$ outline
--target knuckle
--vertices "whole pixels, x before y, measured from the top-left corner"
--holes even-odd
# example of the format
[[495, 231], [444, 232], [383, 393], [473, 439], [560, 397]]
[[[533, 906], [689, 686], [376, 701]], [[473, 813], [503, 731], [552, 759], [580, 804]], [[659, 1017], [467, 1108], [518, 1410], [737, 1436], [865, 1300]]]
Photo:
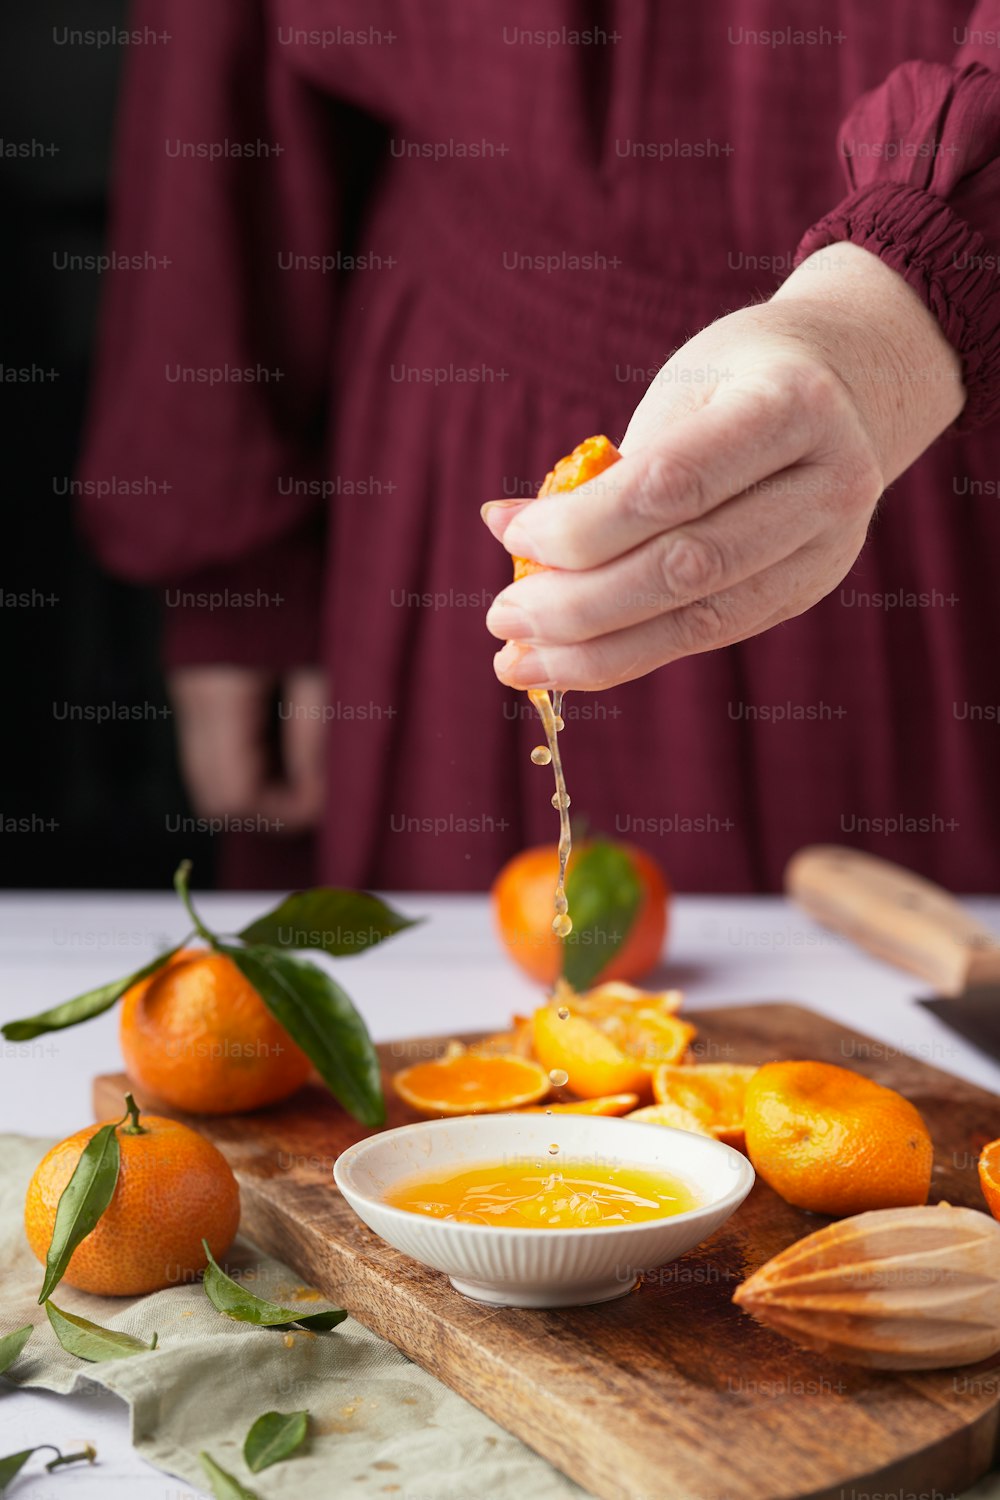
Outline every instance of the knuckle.
[[798, 403], [802, 394], [801, 367], [781, 360], [775, 360], [756, 373], [751, 387], [747, 394], [757, 399], [761, 414], [769, 416], [773, 422], [777, 422], [791, 414]]
[[632, 494], [633, 511], [640, 521], [660, 525], [680, 510], [693, 515], [701, 515], [707, 506], [704, 476], [698, 467], [682, 454], [674, 452], [650, 455], [643, 467]]
[[859, 514], [870, 514], [883, 489], [882, 475], [873, 455], [859, 448], [852, 451], [839, 462], [837, 480], [842, 504]]
[[752, 385], [741, 393], [758, 440], [766, 443], [782, 437], [804, 448], [812, 441], [817, 423], [827, 421], [832, 402], [840, 402], [843, 393], [833, 372], [814, 360], [785, 358], [773, 361], [764, 369], [756, 373]]
[[799, 402], [804, 408], [816, 407], [822, 409], [835, 401], [839, 404], [846, 394], [839, 378], [827, 364], [814, 358], [800, 361], [795, 367], [793, 378], [795, 391]]
[[662, 550], [660, 565], [662, 585], [669, 596], [691, 599], [709, 594], [722, 577], [724, 562], [721, 550], [716, 542], [706, 535], [692, 532], [679, 532], [670, 536]]
[[847, 390], [840, 379], [829, 366], [812, 360], [801, 363], [796, 378], [800, 418], [806, 436], [812, 443], [821, 442], [828, 436], [832, 417], [846, 409], [849, 399]]
[[677, 655], [693, 654], [719, 644], [725, 637], [727, 622], [721, 599], [709, 596], [698, 600], [670, 617], [672, 640]]
[[846, 447], [818, 471], [813, 479], [812, 503], [827, 526], [866, 532], [884, 488], [882, 475], [874, 456], [867, 451], [864, 445], [851, 445]]

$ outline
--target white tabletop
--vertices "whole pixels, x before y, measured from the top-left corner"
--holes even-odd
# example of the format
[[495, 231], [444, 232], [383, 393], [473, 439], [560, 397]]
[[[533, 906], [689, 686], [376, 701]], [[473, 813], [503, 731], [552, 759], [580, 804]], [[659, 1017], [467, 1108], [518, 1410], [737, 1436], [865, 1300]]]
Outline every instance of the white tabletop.
[[[927, 987], [861, 954], [776, 898], [688, 898], [674, 902], [667, 969], [671, 983], [686, 990], [690, 1008], [765, 1000], [794, 1000], [1000, 1094], [1000, 1066], [955, 1035], [914, 1001]], [[428, 921], [362, 956], [336, 961], [338, 974], [377, 1039], [504, 1026], [512, 1012], [537, 1004], [538, 989], [507, 962], [493, 935], [486, 897], [408, 894], [390, 898], [400, 910]], [[167, 894], [0, 894], [0, 1021], [26, 1016], [139, 967], [188, 930], [176, 900]], [[65, 1471], [60, 1491], [87, 1500], [127, 1493], [129, 1500], [194, 1500], [197, 1492], [139, 1461], [129, 1446], [125, 1408], [115, 1397], [69, 1397], [8, 1391], [0, 1404], [0, 1455], [42, 1442], [55, 1442], [66, 1452], [74, 1441], [92, 1440], [101, 1454], [98, 1468]], [[0, 1043], [0, 1130], [52, 1136], [66, 1135], [89, 1121], [91, 1075], [119, 1066], [114, 1010], [83, 1026], [20, 1045]], [[273, 902], [266, 895], [202, 895], [198, 903], [209, 926], [233, 932]], [[1000, 933], [1000, 901], [969, 901], [969, 908]], [[52, 1481], [21, 1479], [17, 1494], [35, 1500], [52, 1492]]]

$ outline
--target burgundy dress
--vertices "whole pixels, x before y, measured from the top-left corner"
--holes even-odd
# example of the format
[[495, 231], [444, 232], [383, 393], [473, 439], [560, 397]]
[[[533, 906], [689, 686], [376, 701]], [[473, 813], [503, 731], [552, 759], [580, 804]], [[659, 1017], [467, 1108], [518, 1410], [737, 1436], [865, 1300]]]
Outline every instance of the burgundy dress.
[[[170, 485], [164, 492], [87, 499], [85, 528], [109, 568], [162, 589], [168, 662], [290, 666], [323, 659], [330, 673], [329, 806], [313, 878], [383, 887], [482, 888], [516, 848], [556, 837], [549, 773], [528, 763], [540, 733], [525, 698], [495, 681], [484, 609], [510, 577], [510, 560], [479, 521], [484, 499], [533, 492], [553, 460], [591, 432], [618, 439], [649, 380], [672, 350], [712, 318], [774, 290], [801, 252], [847, 237], [885, 258], [927, 301], [962, 357], [969, 398], [962, 420], [885, 497], [863, 556], [842, 587], [804, 616], [734, 648], [684, 660], [610, 693], [568, 697], [564, 754], [576, 813], [655, 852], [683, 891], [775, 890], [788, 856], [806, 841], [844, 841], [904, 862], [962, 891], [1000, 888], [1000, 279], [1000, 5], [954, 0], [835, 0], [808, 6], [783, 0], [437, 0], [254, 0], [211, 6], [144, 0], [133, 24], [170, 37], [133, 48], [122, 118], [113, 249], [138, 261], [110, 274], [85, 474]], [[229, 880], [266, 884], [289, 878], [274, 839]]]

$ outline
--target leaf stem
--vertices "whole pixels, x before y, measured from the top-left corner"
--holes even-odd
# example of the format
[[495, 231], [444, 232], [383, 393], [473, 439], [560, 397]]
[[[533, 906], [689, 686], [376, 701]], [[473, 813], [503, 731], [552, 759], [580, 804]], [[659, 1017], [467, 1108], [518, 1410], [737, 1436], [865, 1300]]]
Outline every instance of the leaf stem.
[[218, 947], [218, 937], [204, 926], [193, 906], [188, 886], [192, 865], [190, 860], [186, 859], [181, 862], [174, 876], [174, 887], [191, 920], [197, 934], [214, 949]]
[[63, 1455], [59, 1449], [53, 1445], [48, 1444], [40, 1445], [42, 1448], [49, 1449], [57, 1454], [57, 1457], [45, 1465], [47, 1472], [51, 1472], [61, 1466], [83, 1461], [93, 1464], [97, 1456], [96, 1450], [92, 1444], [87, 1443], [82, 1451], [78, 1453]]
[[125, 1101], [127, 1113], [122, 1122], [119, 1122], [119, 1126], [124, 1132], [132, 1135], [148, 1133], [147, 1127], [141, 1126], [139, 1118], [139, 1107], [129, 1091], [125, 1096]]

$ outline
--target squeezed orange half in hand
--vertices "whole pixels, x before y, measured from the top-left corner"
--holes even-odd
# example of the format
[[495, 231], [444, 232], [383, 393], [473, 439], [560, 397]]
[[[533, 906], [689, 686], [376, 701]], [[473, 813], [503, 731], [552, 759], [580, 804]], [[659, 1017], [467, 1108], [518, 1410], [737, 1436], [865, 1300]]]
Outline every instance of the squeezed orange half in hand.
[[[541, 499], [553, 494], [570, 492], [593, 479], [621, 459], [622, 455], [606, 436], [600, 435], [588, 438], [574, 448], [571, 453], [560, 459], [546, 475], [536, 498]], [[545, 570], [543, 565], [519, 556], [513, 556], [515, 581], [529, 574]]]

